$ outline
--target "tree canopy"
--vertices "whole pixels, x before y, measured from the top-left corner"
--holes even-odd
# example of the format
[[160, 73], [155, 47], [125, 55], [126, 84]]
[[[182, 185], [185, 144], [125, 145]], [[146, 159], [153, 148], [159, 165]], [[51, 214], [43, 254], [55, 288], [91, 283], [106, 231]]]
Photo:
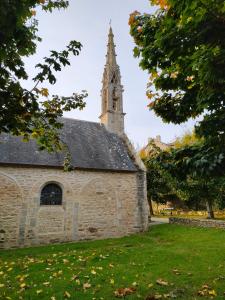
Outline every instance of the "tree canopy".
[[[82, 46], [78, 41], [70, 41], [65, 49], [59, 52], [52, 50], [49, 56], [44, 57], [42, 62], [36, 64], [37, 72], [35, 77], [31, 79], [25, 68], [23, 58], [34, 54], [36, 52], [37, 44], [41, 39], [38, 35], [38, 21], [35, 17], [37, 8], [41, 8], [44, 11], [51, 12], [55, 9], [63, 9], [68, 7], [68, 1], [60, 0], [26, 0], [20, 1], [14, 0], [10, 1], [6, 0], [0, 2], [0, 133], [4, 132], [16, 135], [22, 135], [26, 141], [30, 138], [36, 138], [41, 149], [45, 149], [52, 151], [62, 149], [63, 144], [58, 135], [58, 131], [62, 126], [59, 119], [63, 114], [64, 111], [69, 111], [76, 108], [81, 109], [85, 106], [84, 98], [88, 95], [85, 91], [68, 96], [50, 95], [48, 90], [43, 83], [47, 82], [51, 84], [55, 84], [57, 79], [55, 73], [61, 71], [63, 67], [70, 65], [69, 56], [72, 55], [78, 56], [81, 50]], [[32, 80], [34, 84], [32, 89], [28, 90], [22, 86], [21, 80]]]
[[202, 176], [215, 176], [224, 174], [225, 160], [225, 71], [225, 40], [224, 36], [225, 26], [225, 4], [223, 0], [150, 0], [151, 4], [159, 6], [154, 14], [141, 14], [137, 11], [131, 14], [129, 22], [132, 35], [136, 44], [134, 55], [140, 58], [140, 66], [149, 72], [150, 76], [148, 84], [147, 95], [150, 100], [149, 107], [166, 122], [177, 124], [184, 122], [191, 118], [199, 117], [200, 121], [195, 126], [196, 135], [201, 138], [201, 142], [186, 146], [173, 153], [175, 161], [179, 161], [182, 171], [188, 173], [197, 173]]
[[153, 139], [145, 148], [140, 151], [140, 155], [147, 169], [147, 188], [149, 200], [153, 200], [158, 203], [162, 203], [173, 202], [178, 203], [184, 201], [186, 206], [193, 209], [203, 208], [206, 207], [208, 212], [208, 218], [214, 218], [213, 208], [224, 208], [225, 202], [224, 192], [225, 188], [225, 176], [215, 177], [194, 176], [196, 174], [188, 174], [180, 168], [182, 164], [177, 158], [177, 154], [179, 151], [183, 151], [184, 147], [193, 146], [197, 147], [197, 145], [203, 141], [196, 136], [195, 132], [188, 132], [176, 139], [165, 152], [155, 145]]

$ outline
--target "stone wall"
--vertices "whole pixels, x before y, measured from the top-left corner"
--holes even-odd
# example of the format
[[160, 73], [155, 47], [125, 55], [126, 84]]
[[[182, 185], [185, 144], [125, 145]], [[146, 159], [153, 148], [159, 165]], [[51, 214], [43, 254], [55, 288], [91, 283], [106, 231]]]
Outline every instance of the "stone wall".
[[[51, 243], [122, 236], [147, 229], [148, 223], [148, 206], [147, 202], [145, 181], [143, 179], [145, 175], [142, 171], [134, 173], [102, 172], [83, 171], [77, 170], [70, 172], [63, 172], [63, 170], [46, 168], [12, 167], [2, 166], [0, 169], [0, 248], [20, 247]], [[40, 206], [40, 194], [43, 187], [48, 183], [53, 182], [59, 184], [63, 192], [63, 202], [61, 206]]]
[[215, 220], [201, 219], [177, 218], [171, 218], [173, 217], [169, 218], [169, 223], [174, 224], [178, 224], [190, 226], [197, 227], [209, 227], [220, 228], [225, 229], [225, 221]]

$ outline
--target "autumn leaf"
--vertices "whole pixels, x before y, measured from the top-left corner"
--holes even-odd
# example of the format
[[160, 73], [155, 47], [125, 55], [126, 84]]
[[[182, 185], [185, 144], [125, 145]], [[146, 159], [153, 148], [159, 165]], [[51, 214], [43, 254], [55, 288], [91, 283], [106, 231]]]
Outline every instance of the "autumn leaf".
[[36, 15], [36, 11], [34, 10], [29, 11], [31, 12], [32, 16], [35, 16]]
[[151, 295], [147, 296], [145, 300], [155, 300], [163, 298], [162, 297], [162, 295], [158, 294], [154, 294], [156, 295]]
[[130, 14], [129, 22], [128, 23], [129, 25], [133, 25], [134, 24], [136, 20], [136, 16], [141, 14], [137, 11], [134, 11], [134, 12]]
[[156, 280], [156, 282], [158, 285], [167, 286], [170, 284], [168, 282], [161, 279], [157, 279], [159, 280]]
[[69, 260], [65, 259], [63, 259], [63, 263], [65, 264], [69, 263]]
[[72, 297], [71, 296], [69, 292], [67, 291], [64, 292], [64, 297], [68, 299]]
[[49, 93], [49, 92], [47, 88], [43, 88], [40, 90], [40, 94], [45, 97], [48, 97]]
[[91, 286], [91, 284], [87, 282], [88, 283], [84, 283], [83, 286], [84, 291], [85, 289], [89, 289]]
[[136, 292], [136, 288], [132, 287], [128, 287], [130, 288], [120, 288], [115, 291], [114, 290], [114, 295], [118, 298], [122, 298], [128, 295], [132, 294]]
[[208, 293], [210, 296], [217, 296], [217, 294], [215, 290], [209, 290]]

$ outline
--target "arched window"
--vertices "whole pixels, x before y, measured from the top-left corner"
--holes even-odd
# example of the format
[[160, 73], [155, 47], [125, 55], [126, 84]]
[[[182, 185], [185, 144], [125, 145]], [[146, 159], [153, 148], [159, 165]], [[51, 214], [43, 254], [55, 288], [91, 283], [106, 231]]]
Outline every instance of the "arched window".
[[50, 183], [50, 184], [45, 185], [41, 192], [40, 203], [40, 205], [62, 205], [62, 190], [60, 186], [54, 183]]

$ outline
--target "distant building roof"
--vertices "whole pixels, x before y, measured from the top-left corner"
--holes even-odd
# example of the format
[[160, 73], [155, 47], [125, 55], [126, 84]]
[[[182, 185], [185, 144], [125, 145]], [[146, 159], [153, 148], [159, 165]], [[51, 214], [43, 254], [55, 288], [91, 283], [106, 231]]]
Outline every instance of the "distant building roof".
[[[122, 171], [129, 171], [133, 172], [138, 170], [128, 154], [127, 148], [121, 138], [116, 134], [108, 132], [102, 124], [72, 119], [64, 118], [63, 117], [62, 122], [64, 125], [61, 131], [60, 135], [62, 139], [67, 145], [72, 159], [71, 163], [74, 168], [83, 169], [103, 170]], [[0, 134], [0, 164], [23, 165], [38, 166], [61, 167], [63, 166], [65, 154], [61, 152], [51, 153], [39, 150], [35, 140], [31, 140], [27, 143], [22, 141], [21, 137], [17, 137], [6, 134]]]

